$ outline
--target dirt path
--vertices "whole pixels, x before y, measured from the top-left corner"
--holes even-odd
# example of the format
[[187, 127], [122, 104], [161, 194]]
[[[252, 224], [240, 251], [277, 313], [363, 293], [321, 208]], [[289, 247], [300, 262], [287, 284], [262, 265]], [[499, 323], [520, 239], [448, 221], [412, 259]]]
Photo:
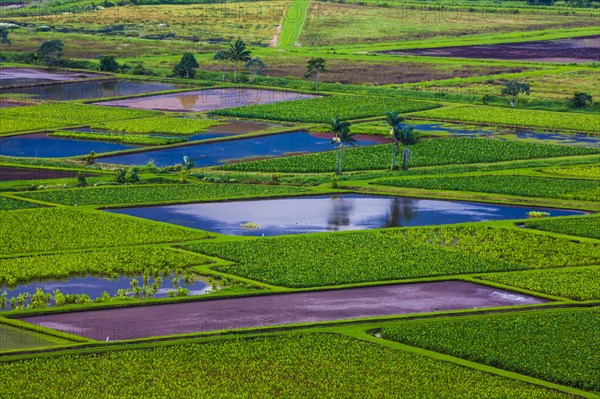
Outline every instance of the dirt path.
[[467, 282], [453, 281], [369, 287], [324, 291], [213, 300], [161, 305], [121, 308], [27, 317], [21, 320], [98, 340], [119, 340], [145, 337], [251, 327], [303, 323], [439, 311], [542, 303], [546, 300]]

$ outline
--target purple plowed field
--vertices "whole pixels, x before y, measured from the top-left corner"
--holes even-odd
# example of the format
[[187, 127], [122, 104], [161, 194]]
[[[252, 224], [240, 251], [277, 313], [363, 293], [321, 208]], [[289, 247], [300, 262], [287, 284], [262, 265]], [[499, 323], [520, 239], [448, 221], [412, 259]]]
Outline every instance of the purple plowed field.
[[[21, 180], [38, 180], [60, 178], [73, 178], [77, 175], [76, 171], [53, 170], [29, 168], [5, 167], [0, 167], [0, 181]], [[89, 174], [86, 176], [93, 176]]]
[[439, 311], [543, 303], [547, 300], [472, 283], [455, 281], [420, 283], [308, 292], [240, 298], [220, 299], [169, 304], [56, 314], [28, 317], [21, 320], [98, 340], [120, 340], [156, 336], [220, 330], [231, 330], [240, 328], [305, 323]]
[[600, 36], [544, 41], [538, 41], [518, 43], [510, 43], [487, 45], [444, 47], [403, 50], [384, 52], [389, 54], [446, 57], [511, 60], [570, 63], [595, 62], [600, 61]]

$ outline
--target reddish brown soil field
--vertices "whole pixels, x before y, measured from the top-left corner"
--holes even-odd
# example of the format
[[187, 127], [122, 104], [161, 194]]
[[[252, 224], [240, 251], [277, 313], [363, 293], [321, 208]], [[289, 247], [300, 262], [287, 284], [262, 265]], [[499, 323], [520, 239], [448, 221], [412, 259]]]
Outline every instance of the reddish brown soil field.
[[600, 62], [600, 36], [592, 36], [592, 37], [520, 43], [511, 43], [491, 45], [484, 45], [453, 47], [445, 47], [396, 51], [387, 52], [388, 54], [430, 56], [511, 60], [572, 63], [593, 62]]
[[[333, 83], [356, 84], [365, 83], [375, 85], [397, 84], [462, 77], [521, 72], [529, 68], [494, 66], [444, 65], [432, 63], [398, 62], [369, 62], [353, 60], [333, 60], [328, 60], [328, 72], [320, 74], [320, 81]], [[291, 64], [288, 60], [273, 60], [266, 58], [267, 67], [264, 71], [264, 75], [274, 77], [284, 77], [303, 78], [306, 71], [306, 63], [308, 59], [301, 58]], [[215, 71], [219, 71], [219, 66], [215, 64], [202, 67]]]
[[45, 315], [21, 318], [24, 321], [98, 340], [115, 340], [219, 330], [231, 330], [240, 328], [305, 323], [439, 311], [543, 303], [547, 300], [467, 282], [453, 281], [407, 284], [285, 294], [191, 302]]
[[77, 174], [77, 172], [53, 170], [26, 168], [4, 167], [0, 167], [0, 181], [21, 180], [38, 180], [60, 178], [74, 178]]

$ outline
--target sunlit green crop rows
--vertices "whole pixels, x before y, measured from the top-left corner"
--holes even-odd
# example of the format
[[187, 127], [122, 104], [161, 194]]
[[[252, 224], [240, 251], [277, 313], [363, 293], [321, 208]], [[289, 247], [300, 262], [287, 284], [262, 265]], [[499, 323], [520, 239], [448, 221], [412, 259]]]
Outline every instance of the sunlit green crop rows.
[[503, 229], [484, 227], [442, 227], [438, 228], [416, 228], [387, 231], [372, 231], [337, 234], [279, 237], [196, 244], [188, 247], [193, 251], [234, 261], [235, 265], [220, 267], [222, 271], [277, 285], [296, 287], [308, 287], [372, 281], [377, 281], [484, 272], [493, 272], [539, 268], [596, 264], [600, 262], [600, 245], [586, 243], [576, 244], [567, 239], [543, 236], [515, 229]]
[[485, 316], [474, 319], [461, 319], [439, 322], [415, 323], [404, 323], [383, 330], [382, 335], [387, 338], [423, 348], [445, 353], [559, 383], [596, 391], [600, 391], [600, 376], [597, 366], [600, 361], [600, 351], [595, 337], [600, 329], [600, 308], [563, 311], [554, 313], [549, 312], [495, 316]]
[[42, 105], [6, 108], [0, 109], [0, 120], [2, 120], [0, 127], [0, 134], [22, 131], [30, 131], [76, 125], [85, 125], [98, 122], [142, 117], [156, 115], [156, 112], [123, 108], [115, 108], [99, 106], [68, 103], [53, 103]]
[[455, 106], [416, 113], [414, 116], [430, 119], [453, 120], [465, 122], [518, 126], [535, 127], [560, 130], [568, 130], [595, 133], [600, 133], [600, 119], [595, 115], [591, 114], [560, 112], [545, 111], [483, 106]]
[[155, 145], [164, 145], [178, 143], [186, 141], [188, 139], [177, 137], [170, 137], [139, 134], [98, 133], [81, 132], [69, 131], [59, 131], [49, 134], [49, 136], [73, 138], [75, 139], [114, 142], [126, 144]]
[[[409, 162], [409, 167], [507, 161], [513, 160], [557, 157], [571, 155], [581, 155], [598, 153], [598, 149], [531, 143], [514, 142], [476, 138], [451, 138], [453, 139], [424, 140], [411, 147], [412, 157]], [[285, 172], [333, 172], [335, 168], [335, 152], [326, 152], [298, 156], [286, 157], [227, 165], [222, 167], [229, 170], [252, 171]], [[344, 170], [365, 170], [390, 168], [391, 160], [391, 145], [379, 145], [345, 150], [343, 157], [343, 164]]]
[[361, 397], [366, 398], [397, 398], [400, 391], [405, 398], [465, 398], [504, 399], [508, 398], [553, 399], [573, 397], [537, 386], [400, 351], [342, 336], [321, 334], [311, 334], [171, 346], [140, 350], [122, 350], [93, 355], [63, 356], [0, 364], [0, 388], [7, 397], [29, 397], [44, 392], [44, 398], [59, 398], [138, 397], [142, 391], [144, 398], [218, 398], [335, 398]]
[[96, 123], [92, 125], [93, 128], [130, 133], [154, 133], [158, 134], [162, 133], [188, 135], [204, 132], [210, 127], [222, 124], [222, 122], [215, 120], [195, 118], [187, 118], [163, 116], [157, 116], [159, 117], [143, 118], [132, 120], [127, 120], [103, 122]]
[[20, 209], [35, 208], [40, 206], [31, 202], [21, 201], [15, 200], [11, 198], [0, 196], [0, 210], [15, 210]]
[[592, 180], [558, 179], [541, 177], [498, 175], [480, 175], [472, 176], [392, 179], [378, 182], [378, 184], [401, 187], [420, 188], [434, 190], [446, 190], [493, 193], [531, 197], [554, 198], [575, 200], [600, 201], [600, 184]]
[[190, 185], [172, 184], [170, 185], [148, 185], [117, 187], [100, 187], [85, 189], [75, 189], [26, 192], [19, 194], [25, 197], [67, 205], [127, 204], [174, 201], [200, 201], [217, 200], [255, 196], [272, 196], [302, 194], [309, 191], [303, 188], [260, 185], [222, 184], [198, 184]]
[[379, 116], [383, 116], [385, 112], [394, 110], [399, 113], [417, 111], [436, 107], [434, 103], [424, 102], [400, 98], [377, 96], [343, 96], [330, 96], [311, 99], [260, 105], [254, 105], [213, 111], [212, 114], [240, 117], [287, 121], [308, 122], [328, 122], [335, 116], [347, 120]]
[[595, 164], [593, 165], [585, 165], [569, 167], [562, 167], [548, 168], [542, 169], [542, 172], [545, 173], [554, 175], [569, 176], [596, 179], [600, 179], [600, 164]]
[[96, 248], [160, 242], [173, 242], [206, 238], [206, 233], [176, 226], [149, 222], [138, 219], [98, 212], [85, 212], [61, 208], [42, 208], [30, 210], [20, 210], [9, 212], [3, 212], [0, 221], [0, 254], [9, 254], [83, 248]]
[[589, 268], [578, 268], [556, 269], [514, 272], [508, 273], [488, 274], [483, 276], [484, 279], [512, 286], [557, 296], [578, 300], [600, 300], [600, 266]]
[[528, 221], [525, 225], [528, 228], [536, 229], [571, 235], [600, 239], [600, 217], [588, 217], [584, 218], [554, 219], [544, 219]]
[[107, 276], [109, 277], [115, 274], [128, 274], [157, 271], [154, 274], [170, 271], [188, 266], [202, 264], [208, 262], [205, 258], [165, 248], [115, 248], [113, 249], [84, 252], [67, 253], [0, 259], [0, 285], [9, 284], [38, 279], [67, 277], [73, 275], [83, 275], [87, 274]]

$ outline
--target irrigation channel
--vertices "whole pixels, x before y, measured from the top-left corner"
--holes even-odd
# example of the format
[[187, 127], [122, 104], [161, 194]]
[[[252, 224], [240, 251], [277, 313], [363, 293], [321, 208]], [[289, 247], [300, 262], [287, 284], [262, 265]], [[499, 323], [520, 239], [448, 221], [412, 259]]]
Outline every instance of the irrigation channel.
[[119, 340], [177, 334], [256, 327], [377, 317], [417, 313], [546, 303], [545, 299], [462, 281], [442, 281], [344, 289], [209, 300], [180, 303], [42, 315], [22, 318], [23, 321], [98, 340]]

